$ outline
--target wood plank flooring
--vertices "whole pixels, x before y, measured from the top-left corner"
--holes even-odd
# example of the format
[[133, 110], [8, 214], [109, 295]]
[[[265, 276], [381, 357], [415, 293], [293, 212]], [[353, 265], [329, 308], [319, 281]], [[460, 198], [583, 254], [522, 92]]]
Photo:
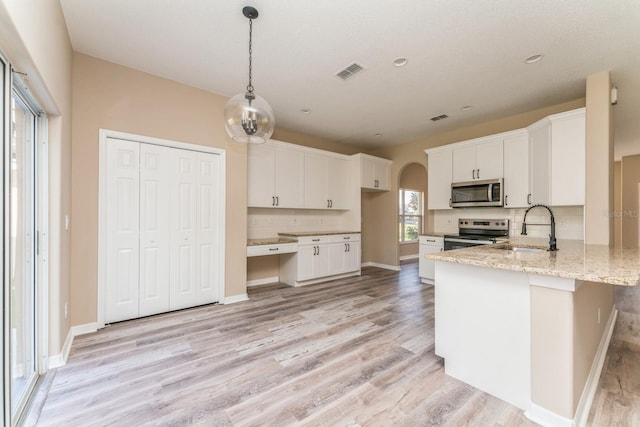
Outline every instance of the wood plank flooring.
[[[401, 273], [366, 267], [361, 276], [301, 288], [273, 285], [249, 289], [250, 301], [225, 306], [214, 305], [115, 324], [93, 334], [76, 337], [67, 365], [49, 373], [47, 378], [48, 393], [37, 421], [38, 426], [177, 426], [186, 425], [227, 426], [389, 426], [533, 426], [517, 408], [445, 375], [442, 360], [434, 354], [434, 320], [433, 287], [419, 283], [416, 263], [404, 264]], [[594, 425], [610, 425], [593, 418]]]

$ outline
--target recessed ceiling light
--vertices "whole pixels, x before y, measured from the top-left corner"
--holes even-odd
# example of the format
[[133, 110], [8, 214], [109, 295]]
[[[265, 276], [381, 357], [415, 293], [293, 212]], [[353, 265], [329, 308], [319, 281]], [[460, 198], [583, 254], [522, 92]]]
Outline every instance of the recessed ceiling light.
[[471, 105], [468, 105], [461, 107], [462, 112], [463, 111], [467, 111], [471, 109], [472, 107]]
[[393, 60], [393, 65], [396, 67], [401, 67], [405, 66], [408, 62], [408, 59], [405, 57], [399, 57]]
[[307, 108], [304, 108], [300, 110], [301, 113], [306, 114], [310, 114], [311, 110]]
[[541, 54], [537, 54], [527, 57], [524, 61], [525, 63], [530, 64], [540, 61], [543, 57], [543, 55]]

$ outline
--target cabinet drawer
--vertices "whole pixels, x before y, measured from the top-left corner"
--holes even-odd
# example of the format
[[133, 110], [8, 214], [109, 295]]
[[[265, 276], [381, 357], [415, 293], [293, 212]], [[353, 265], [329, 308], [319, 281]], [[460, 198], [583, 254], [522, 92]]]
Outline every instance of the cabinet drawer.
[[330, 236], [334, 239], [331, 241], [335, 243], [340, 242], [359, 242], [360, 240], [360, 234], [358, 233], [354, 233], [350, 234], [346, 234]]
[[283, 243], [285, 244], [263, 245], [256, 245], [247, 247], [247, 257], [257, 256], [274, 255], [288, 253], [292, 253], [297, 252], [298, 248], [298, 243]]
[[443, 237], [427, 236], [420, 236], [419, 239], [419, 245], [439, 246], [439, 247], [444, 245], [444, 241]]
[[306, 236], [298, 238], [298, 243], [300, 246], [305, 245], [316, 245], [326, 243], [331, 243], [334, 236], [330, 235], [319, 235], [317, 236]]

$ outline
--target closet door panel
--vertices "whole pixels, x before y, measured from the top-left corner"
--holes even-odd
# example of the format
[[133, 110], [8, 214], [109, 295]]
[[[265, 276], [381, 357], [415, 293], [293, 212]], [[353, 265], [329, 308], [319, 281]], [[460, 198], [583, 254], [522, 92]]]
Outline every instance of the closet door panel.
[[219, 184], [220, 157], [216, 155], [207, 153], [197, 153], [197, 160], [198, 169], [197, 184], [198, 191], [197, 210], [197, 294], [195, 304], [199, 305], [218, 301], [218, 274], [220, 270], [218, 249], [220, 236], [218, 228], [219, 220], [219, 205], [220, 201]]
[[107, 201], [106, 224], [107, 228], [106, 285], [106, 298], [105, 321], [109, 323], [139, 317], [139, 297], [138, 293], [139, 259], [139, 144], [129, 141], [109, 138], [107, 148], [107, 176], [106, 193]]
[[170, 263], [170, 187], [174, 170], [172, 166], [170, 148], [147, 144], [140, 144], [140, 316], [144, 316], [169, 311]]
[[196, 300], [196, 257], [197, 213], [196, 208], [197, 186], [197, 153], [186, 150], [172, 149], [172, 156], [175, 160], [176, 173], [171, 192], [171, 256], [170, 267], [171, 271], [170, 290], [170, 306], [172, 310], [193, 306]]

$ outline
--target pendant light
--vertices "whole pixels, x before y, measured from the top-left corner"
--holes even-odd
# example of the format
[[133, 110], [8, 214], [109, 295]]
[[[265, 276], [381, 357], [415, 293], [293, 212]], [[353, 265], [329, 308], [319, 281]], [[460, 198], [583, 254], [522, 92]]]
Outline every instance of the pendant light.
[[244, 16], [249, 19], [249, 82], [246, 88], [246, 93], [236, 95], [229, 100], [224, 109], [225, 128], [230, 137], [236, 142], [245, 143], [263, 143], [267, 141], [273, 133], [275, 125], [275, 118], [272, 109], [264, 99], [254, 93], [254, 88], [252, 84], [252, 21], [258, 17], [258, 12], [254, 7], [246, 6], [242, 11]]

